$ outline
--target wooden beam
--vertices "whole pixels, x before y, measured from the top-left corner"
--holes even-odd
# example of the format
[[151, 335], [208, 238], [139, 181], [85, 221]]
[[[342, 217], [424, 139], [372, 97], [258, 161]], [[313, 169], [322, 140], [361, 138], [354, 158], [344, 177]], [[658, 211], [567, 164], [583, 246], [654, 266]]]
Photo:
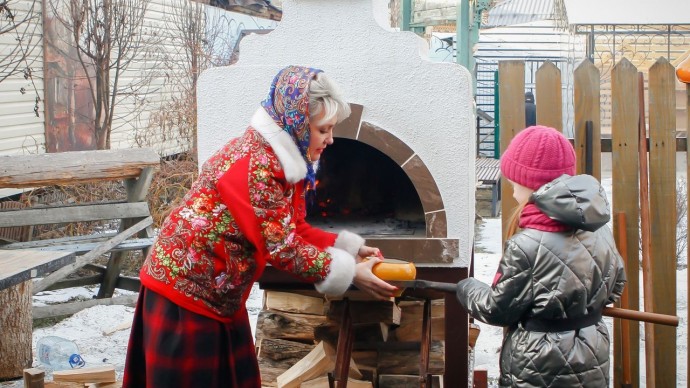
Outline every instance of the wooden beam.
[[24, 155], [0, 156], [0, 187], [9, 188], [25, 188], [54, 185], [71, 185], [106, 180], [116, 180], [126, 178], [137, 178], [145, 167], [151, 167], [157, 168], [160, 162], [160, 158], [157, 153], [150, 149], [144, 148], [130, 148], [128, 149], [50, 153], [35, 155]]
[[146, 217], [150, 214], [147, 202], [126, 203], [128, 202], [120, 202], [118, 203], [105, 203], [82, 205], [36, 208], [32, 208], [16, 210], [11, 210], [0, 212], [0, 227], [24, 226], [63, 223], [129, 218], [141, 218]]
[[84, 309], [98, 305], [114, 305], [135, 306], [138, 296], [139, 295], [125, 295], [116, 297], [104, 299], [92, 299], [84, 301], [57, 304], [53, 305], [39, 306], [34, 306], [32, 309], [32, 319], [38, 319], [61, 316], [71, 315]]
[[103, 254], [108, 252], [108, 251], [136, 233], [152, 224], [152, 217], [149, 216], [121, 233], [115, 237], [99, 245], [99, 247], [88, 253], [77, 258], [75, 263], [62, 267], [49, 275], [34, 285], [34, 293], [42, 291], [84, 265], [92, 262]]

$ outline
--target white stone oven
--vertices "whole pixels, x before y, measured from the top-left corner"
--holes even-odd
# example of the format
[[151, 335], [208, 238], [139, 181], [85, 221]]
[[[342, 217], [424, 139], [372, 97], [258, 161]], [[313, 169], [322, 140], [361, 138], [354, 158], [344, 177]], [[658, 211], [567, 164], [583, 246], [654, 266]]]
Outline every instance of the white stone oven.
[[211, 69], [203, 74], [198, 85], [199, 119], [199, 158], [203, 161], [230, 138], [242, 134], [259, 103], [263, 99], [276, 72], [286, 65], [297, 64], [321, 68], [341, 86], [353, 109], [353, 115], [335, 129], [336, 143], [324, 152], [318, 176], [317, 200], [309, 213], [309, 222], [334, 230], [346, 227], [365, 235], [369, 243], [380, 247], [384, 255], [430, 266], [466, 268], [471, 257], [474, 225], [475, 147], [474, 114], [470, 74], [461, 66], [449, 63], [433, 63], [425, 59], [426, 42], [413, 33], [391, 31], [387, 25], [387, 2], [379, 0], [285, 0], [282, 22], [269, 34], [248, 36], [241, 41], [239, 62], [229, 67]]
[[[249, 35], [241, 41], [239, 61], [232, 66], [212, 69], [202, 74], [198, 86], [198, 135], [199, 157], [202, 162], [231, 138], [241, 134], [267, 92], [273, 77], [279, 69], [292, 64], [321, 68], [341, 86], [353, 109], [351, 117], [335, 129], [335, 143], [324, 152], [318, 174], [317, 199], [309, 211], [309, 222], [336, 232], [340, 228], [348, 228], [365, 236], [369, 245], [379, 246], [385, 256], [416, 262], [417, 278], [453, 282], [468, 276], [473, 242], [475, 211], [475, 122], [470, 74], [461, 66], [449, 63], [432, 63], [424, 58], [428, 49], [425, 41], [411, 32], [396, 32], [388, 28], [387, 0], [283, 0], [283, 19], [275, 30], [267, 34]], [[445, 351], [444, 386], [459, 387], [466, 383], [468, 363], [467, 341], [468, 319], [452, 294], [445, 294]], [[259, 282], [263, 288], [296, 288], [277, 271], [267, 268]], [[349, 360], [349, 352], [342, 359]]]

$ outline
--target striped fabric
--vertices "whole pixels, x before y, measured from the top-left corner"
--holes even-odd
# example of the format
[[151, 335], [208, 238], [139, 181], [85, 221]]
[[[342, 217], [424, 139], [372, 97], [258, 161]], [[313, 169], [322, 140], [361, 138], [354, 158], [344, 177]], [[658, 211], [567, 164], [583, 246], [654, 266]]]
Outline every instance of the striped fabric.
[[231, 323], [224, 323], [189, 311], [178, 306], [152, 291], [142, 287], [137, 304], [128, 347], [125, 365], [123, 388], [140, 388], [147, 387], [164, 388], [188, 387], [221, 388], [257, 388], [261, 386], [260, 375], [247, 313], [239, 314], [240, 318]]

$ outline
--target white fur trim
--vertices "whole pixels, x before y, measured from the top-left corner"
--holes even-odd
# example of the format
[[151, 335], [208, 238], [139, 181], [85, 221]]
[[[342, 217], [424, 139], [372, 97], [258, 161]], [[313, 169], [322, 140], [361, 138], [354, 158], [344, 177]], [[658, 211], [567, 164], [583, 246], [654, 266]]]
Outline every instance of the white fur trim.
[[268, 113], [263, 108], [259, 108], [254, 114], [249, 124], [261, 134], [264, 139], [271, 145], [285, 173], [287, 181], [294, 184], [304, 179], [307, 174], [307, 165], [292, 137], [288, 133], [278, 126]]
[[365, 243], [365, 239], [358, 235], [349, 231], [343, 230], [338, 234], [333, 247], [344, 250], [353, 256], [357, 256], [358, 251]]
[[355, 258], [343, 250], [334, 247], [330, 247], [325, 250], [331, 255], [330, 271], [324, 280], [315, 284], [315, 287], [318, 292], [328, 295], [341, 295], [348, 289], [354, 279], [355, 271]]

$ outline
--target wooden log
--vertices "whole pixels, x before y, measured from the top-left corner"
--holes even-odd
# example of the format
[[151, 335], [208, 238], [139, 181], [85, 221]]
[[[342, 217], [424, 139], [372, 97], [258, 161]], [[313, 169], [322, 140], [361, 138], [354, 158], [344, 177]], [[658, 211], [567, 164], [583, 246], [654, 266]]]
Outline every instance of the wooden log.
[[360, 369], [365, 368], [376, 368], [378, 363], [378, 351], [374, 350], [353, 350], [352, 354], [352, 358]]
[[47, 388], [84, 388], [85, 385], [83, 383], [69, 382], [47, 381], [46, 380], [44, 387]]
[[552, 127], [562, 132], [563, 125], [562, 114], [562, 96], [561, 73], [560, 69], [552, 62], [547, 60], [536, 72], [536, 114], [537, 124]]
[[257, 319], [257, 329], [256, 340], [257, 342], [265, 338], [293, 340], [309, 343], [314, 343], [314, 328], [327, 322], [327, 318], [323, 316], [290, 313], [275, 311], [262, 310]]
[[102, 383], [95, 383], [87, 384], [86, 383], [85, 388], [121, 388], [124, 382], [120, 381], [116, 381], [118, 382]]
[[[422, 323], [423, 301], [402, 301], [398, 304], [401, 309], [401, 319], [399, 327], [393, 330], [396, 340], [405, 342], [410, 341], [419, 341], [422, 335], [421, 331]], [[432, 300], [431, 313], [431, 321], [432, 325], [431, 329], [432, 339], [441, 341], [445, 339], [445, 321], [444, 314], [445, 304], [443, 299]]]
[[21, 188], [54, 185], [71, 185], [104, 180], [113, 180], [127, 178], [137, 178], [144, 167], [158, 167], [160, 163], [160, 157], [152, 149], [138, 148], [95, 151], [84, 151], [42, 154], [38, 155], [16, 155], [0, 156], [0, 187], [11, 188]]
[[[401, 311], [394, 301], [349, 301], [349, 309], [353, 324], [360, 324], [383, 323], [390, 325], [400, 325]], [[341, 319], [344, 306], [344, 301], [335, 301], [330, 303], [328, 314], [329, 319], [337, 322]]]
[[[677, 275], [676, 262], [676, 226], [677, 214], [676, 202], [676, 154], [674, 146], [676, 122], [676, 108], [675, 91], [676, 81], [674, 68], [665, 58], [661, 58], [649, 69], [649, 135], [650, 141], [649, 160], [650, 214], [651, 260], [650, 260], [652, 292], [650, 296], [653, 301], [654, 310], [650, 312], [672, 315], [676, 315], [677, 300], [676, 295], [676, 279]], [[677, 386], [677, 362], [676, 357], [677, 337], [675, 328], [661, 325], [652, 325], [654, 336], [654, 361], [656, 365], [654, 378], [656, 387]], [[645, 301], [649, 297], [645, 293]]]
[[34, 368], [30, 368], [23, 371], [24, 388], [44, 388], [44, 381], [45, 373], [42, 369]]
[[[419, 387], [421, 382], [420, 376], [416, 375], [402, 375], [383, 374], [379, 375], [378, 388], [402, 388]], [[432, 388], [442, 388], [442, 380], [440, 376], [434, 375], [432, 378]]]
[[588, 121], [592, 122], [592, 175], [599, 180], [601, 179], [601, 117], [600, 102], [600, 73], [597, 67], [588, 59], [584, 59], [574, 71], [574, 112], [575, 116], [574, 125], [575, 132], [574, 137], [574, 146], [576, 153], [577, 173], [582, 174], [586, 172], [585, 166], [586, 158], [586, 148], [585, 128]]
[[[328, 376], [323, 376], [318, 378], [307, 381], [301, 383], [300, 388], [330, 388], [330, 385]], [[373, 385], [371, 381], [357, 380], [358, 379], [348, 378], [347, 383], [347, 388], [373, 388]]]
[[[419, 350], [406, 350], [382, 349], [378, 351], [377, 370], [381, 374], [419, 375], [420, 357]], [[434, 374], [443, 374], [445, 364], [444, 347], [444, 342], [440, 341], [432, 341], [430, 350], [429, 373]]]
[[[374, 323], [354, 325], [353, 327], [355, 344], [360, 343], [373, 343], [384, 342], [388, 341], [389, 327], [386, 323], [378, 322], [380, 323]], [[341, 330], [340, 326], [332, 324], [318, 326], [314, 330], [315, 341], [326, 341], [330, 344], [336, 344], [338, 337], [340, 329]]]
[[[522, 61], [500, 61], [498, 73], [499, 82], [500, 128], [500, 150], [502, 155], [503, 153], [514, 136], [520, 131], [525, 128], [525, 101], [524, 97], [525, 89], [525, 63]], [[501, 188], [501, 208], [503, 224], [502, 222], [502, 241], [506, 241], [506, 236], [508, 224], [508, 220], [517, 204], [512, 195], [512, 186], [507, 182], [505, 177], [502, 177]]]
[[325, 315], [326, 309], [323, 297], [314, 297], [293, 293], [273, 291], [266, 291], [265, 294], [264, 308], [266, 309], [294, 313], [318, 315]]
[[[612, 193], [613, 213], [621, 212], [626, 214], [625, 234], [626, 234], [628, 258], [625, 264], [627, 274], [639, 274], [639, 258], [631, 252], [639, 252], [639, 181], [638, 126], [639, 114], [637, 78], [637, 69], [626, 59], [622, 59], [612, 70]], [[632, 381], [639, 381], [639, 341], [640, 335], [638, 325], [630, 325], [630, 363], [632, 367], [631, 375]], [[626, 287], [629, 293], [629, 305], [620, 307], [639, 311], [639, 276], [628, 276]], [[619, 348], [614, 348], [614, 386], [620, 386], [622, 382], [621, 354]], [[620, 322], [614, 322], [614, 343], [621, 343]], [[618, 235], [618, 225], [614, 224], [614, 235]]]
[[32, 281], [27, 281], [0, 291], [0, 304], [5, 312], [13, 312], [0, 314], [0, 333], [2, 333], [2, 340], [0, 340], [0, 380], [6, 380], [20, 378], [24, 375], [24, 370], [32, 366], [32, 322], [31, 318], [32, 290]]
[[262, 358], [268, 358], [277, 361], [289, 359], [295, 359], [295, 361], [301, 359], [311, 352], [315, 346], [298, 342], [272, 338], [265, 338], [258, 342], [258, 349], [257, 357]]
[[324, 375], [332, 371], [335, 365], [335, 352], [333, 348], [324, 342], [320, 342], [310, 353], [277, 378], [277, 386], [280, 388], [290, 388], [299, 387], [301, 383]]
[[73, 382], [85, 384], [86, 383], [111, 383], [116, 382], [116, 376], [114, 366], [103, 366], [91, 367], [53, 372], [53, 380], [57, 382]]

